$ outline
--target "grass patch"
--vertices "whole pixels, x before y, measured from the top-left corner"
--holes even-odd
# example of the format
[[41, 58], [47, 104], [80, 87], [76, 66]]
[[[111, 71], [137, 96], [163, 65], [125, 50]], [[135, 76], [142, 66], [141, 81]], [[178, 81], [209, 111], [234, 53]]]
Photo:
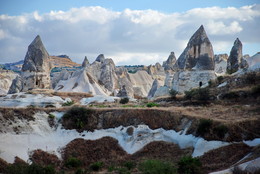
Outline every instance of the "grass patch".
[[175, 168], [173, 167], [171, 163], [167, 162], [165, 162], [158, 160], [147, 160], [143, 162], [142, 162], [139, 167], [139, 170], [144, 174], [175, 174], [177, 173]]
[[54, 119], [55, 117], [55, 115], [51, 114], [49, 114], [48, 117], [50, 119]]
[[156, 103], [150, 102], [152, 103], [147, 103], [146, 106], [150, 108], [151, 107], [159, 107], [160, 105]]
[[73, 99], [72, 101], [68, 101], [62, 104], [62, 106], [72, 106], [74, 103]]

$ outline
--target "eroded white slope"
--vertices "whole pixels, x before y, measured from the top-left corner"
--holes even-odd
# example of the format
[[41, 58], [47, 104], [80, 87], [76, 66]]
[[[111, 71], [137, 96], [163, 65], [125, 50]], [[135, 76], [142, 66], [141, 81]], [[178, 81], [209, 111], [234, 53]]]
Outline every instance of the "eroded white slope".
[[[76, 130], [68, 130], [62, 129], [60, 123], [57, 129], [50, 127], [47, 121], [49, 115], [44, 112], [39, 112], [34, 115], [36, 121], [29, 121], [28, 123], [22, 124], [18, 122], [10, 124], [9, 127], [14, 127], [20, 125], [19, 134], [17, 134], [9, 129], [8, 133], [2, 133], [6, 131], [1, 130], [0, 139], [0, 157], [9, 162], [13, 162], [15, 155], [25, 160], [28, 160], [30, 151], [40, 149], [54, 153], [60, 157], [60, 149], [73, 140], [77, 138], [82, 138], [90, 140], [95, 140], [107, 136], [113, 137], [118, 140], [120, 146], [127, 152], [131, 154], [139, 150], [151, 142], [156, 141], [162, 141], [171, 142], [179, 145], [181, 148], [194, 147], [193, 156], [199, 156], [210, 150], [230, 144], [226, 142], [216, 141], [207, 141], [202, 138], [196, 137], [192, 135], [186, 135], [183, 133], [170, 130], [158, 129], [152, 130], [146, 125], [140, 125], [137, 127], [132, 127], [134, 131], [132, 135], [128, 135], [127, 132], [128, 127], [121, 127], [106, 129], [96, 130], [92, 132], [85, 131], [79, 134]], [[55, 112], [57, 119], [61, 117], [63, 113]]]

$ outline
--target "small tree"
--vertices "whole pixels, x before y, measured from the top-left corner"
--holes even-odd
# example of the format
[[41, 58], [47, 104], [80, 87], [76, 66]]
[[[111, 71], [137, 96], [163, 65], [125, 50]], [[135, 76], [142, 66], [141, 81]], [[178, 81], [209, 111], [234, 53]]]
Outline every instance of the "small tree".
[[200, 174], [201, 172], [201, 167], [202, 165], [200, 161], [199, 160], [199, 159], [191, 157], [192, 156], [188, 156], [181, 158], [181, 159], [178, 163], [178, 173], [185, 174]]
[[172, 88], [169, 92], [172, 98], [175, 99], [176, 99], [176, 95], [179, 93], [175, 90], [173, 89]]
[[120, 101], [121, 104], [127, 104], [129, 102], [129, 98], [125, 97], [126, 98], [122, 98]]

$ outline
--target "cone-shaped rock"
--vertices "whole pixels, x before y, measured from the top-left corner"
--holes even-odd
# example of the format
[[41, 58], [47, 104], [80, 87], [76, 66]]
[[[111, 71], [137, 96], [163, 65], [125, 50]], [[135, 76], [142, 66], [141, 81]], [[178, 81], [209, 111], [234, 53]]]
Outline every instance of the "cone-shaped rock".
[[227, 61], [227, 71], [228, 73], [232, 73], [236, 72], [239, 68], [239, 66], [241, 62], [242, 56], [242, 45], [241, 41], [237, 38], [235, 41], [230, 53], [230, 54]]
[[148, 98], [152, 98], [157, 90], [160, 86], [158, 81], [156, 78], [153, 82], [152, 87], [149, 92], [148, 94]]
[[95, 61], [103, 63], [101, 62], [104, 62], [105, 58], [103, 54], [100, 54], [96, 59]]
[[165, 61], [163, 65], [165, 71], [170, 70], [174, 70], [174, 65], [176, 62], [176, 58], [174, 52], [171, 52], [167, 60], [166, 59], [166, 63]]
[[89, 65], [89, 62], [86, 55], [82, 64], [82, 68], [83, 66], [84, 68], [88, 66], [86, 65]]
[[49, 55], [44, 46], [39, 35], [38, 35], [28, 47], [28, 50], [25, 57], [24, 63], [22, 67], [22, 71], [38, 72], [42, 72], [49, 71], [51, 67], [50, 68], [49, 59]]
[[24, 63], [22, 67], [22, 73], [21, 75], [23, 83], [22, 91], [27, 91], [31, 89], [37, 88], [44, 89], [50, 89], [51, 85], [50, 78], [50, 73], [51, 65], [49, 59], [49, 55], [44, 46], [39, 35], [38, 35], [29, 46], [25, 58]]
[[203, 26], [202, 24], [199, 29], [195, 32], [188, 42], [187, 46], [177, 61], [177, 66], [179, 69], [188, 70], [194, 69], [199, 70], [214, 70], [214, 56], [213, 49], [211, 43], [208, 38]]

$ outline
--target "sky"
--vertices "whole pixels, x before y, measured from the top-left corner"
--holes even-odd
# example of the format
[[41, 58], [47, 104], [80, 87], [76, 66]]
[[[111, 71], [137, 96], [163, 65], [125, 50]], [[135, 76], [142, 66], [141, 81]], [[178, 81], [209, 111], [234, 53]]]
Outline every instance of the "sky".
[[235, 40], [237, 37], [243, 42], [243, 54], [248, 54], [251, 56], [260, 51], [260, 0], [254, 0], [156, 0], [48, 0], [0, 0], [0, 63], [14, 62], [24, 59], [28, 46], [38, 34], [40, 35], [43, 42], [50, 55], [58, 55], [65, 54], [71, 57], [72, 60], [78, 63], [82, 62], [86, 55], [91, 62], [94, 61], [99, 54], [104, 54], [106, 58], [112, 58], [117, 65], [133, 65], [140, 64], [149, 65], [157, 62], [161, 63], [166, 60], [171, 52], [175, 52], [177, 59], [185, 48], [192, 34], [202, 25], [203, 25], [212, 44], [215, 54], [225, 53], [229, 54]]

